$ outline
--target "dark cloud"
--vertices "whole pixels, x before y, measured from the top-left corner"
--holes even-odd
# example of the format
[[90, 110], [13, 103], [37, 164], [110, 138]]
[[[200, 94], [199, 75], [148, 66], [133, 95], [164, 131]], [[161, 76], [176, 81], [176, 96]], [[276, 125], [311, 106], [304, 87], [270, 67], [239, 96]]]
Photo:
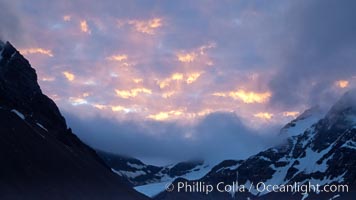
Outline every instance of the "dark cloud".
[[203, 159], [213, 161], [219, 161], [225, 159], [242, 159], [257, 152], [281, 141], [276, 138], [277, 129], [273, 128], [267, 128], [265, 134], [254, 131], [245, 126], [235, 114], [229, 113], [216, 113], [210, 115], [195, 125], [181, 125], [176, 123], [148, 121], [141, 122], [131, 121], [117, 122], [117, 120], [97, 117], [81, 119], [69, 113], [64, 113], [69, 125], [78, 136], [84, 141], [95, 148], [124, 155], [134, 156], [150, 163], [154, 162], [165, 163], [181, 161], [192, 159]]
[[349, 79], [356, 74], [356, 57], [354, 56], [356, 52], [356, 25], [353, 19], [356, 19], [356, 2], [347, 0], [337, 1], [298, 1], [291, 4], [289, 11], [284, 17], [285, 21], [281, 24], [284, 28], [283, 32], [286, 39], [283, 40], [285, 47], [281, 57], [284, 57], [284, 62], [276, 75], [272, 79], [270, 86], [273, 92], [272, 104], [285, 107], [294, 107], [303, 104], [329, 103], [335, 101], [336, 95], [330, 89], [336, 80], [345, 79]]

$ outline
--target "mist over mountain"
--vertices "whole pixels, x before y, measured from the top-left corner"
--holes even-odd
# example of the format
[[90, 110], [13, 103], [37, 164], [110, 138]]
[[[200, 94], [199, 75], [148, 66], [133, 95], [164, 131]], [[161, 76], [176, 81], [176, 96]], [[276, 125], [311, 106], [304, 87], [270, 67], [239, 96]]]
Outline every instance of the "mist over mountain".
[[[184, 181], [193, 184], [195, 180], [205, 184], [217, 185], [219, 183], [231, 183], [236, 181], [244, 187], [249, 189], [242, 192], [237, 191], [223, 192], [214, 191], [208, 195], [200, 191], [191, 192], [163, 191], [154, 197], [159, 200], [180, 198], [189, 199], [278, 199], [282, 198], [291, 199], [306, 199], [310, 200], [315, 199], [353, 199], [356, 189], [356, 164], [354, 158], [356, 154], [356, 115], [355, 106], [356, 90], [354, 89], [346, 93], [336, 102], [325, 116], [308, 127], [299, 130], [298, 134], [295, 133], [289, 137], [286, 144], [273, 147], [252, 156], [245, 160], [225, 161], [219, 164], [203, 177], [197, 180], [176, 179], [172, 184], [178, 188], [177, 184]], [[256, 183], [271, 184], [280, 186], [298, 183], [305, 184], [305, 183], [323, 186], [328, 185], [347, 185], [348, 190], [342, 191], [327, 192], [314, 189], [305, 193], [288, 191], [282, 192], [275, 192], [263, 190], [257, 187]], [[293, 129], [301, 124], [306, 124], [301, 120], [308, 114], [310, 117], [311, 109], [283, 128], [281, 134], [288, 134], [288, 129]]]
[[243, 159], [268, 147], [282, 142], [283, 138], [278, 136], [278, 127], [267, 128], [262, 131], [252, 129], [247, 126], [233, 113], [215, 113], [207, 116], [196, 124], [190, 125], [183, 125], [175, 122], [135, 121], [119, 121], [114, 119], [110, 120], [104, 118], [98, 117], [82, 119], [68, 113], [64, 113], [70, 125], [80, 138], [92, 147], [105, 151], [139, 158], [148, 163], [161, 165], [175, 163], [191, 159], [201, 159], [206, 161], [217, 162], [223, 159]]

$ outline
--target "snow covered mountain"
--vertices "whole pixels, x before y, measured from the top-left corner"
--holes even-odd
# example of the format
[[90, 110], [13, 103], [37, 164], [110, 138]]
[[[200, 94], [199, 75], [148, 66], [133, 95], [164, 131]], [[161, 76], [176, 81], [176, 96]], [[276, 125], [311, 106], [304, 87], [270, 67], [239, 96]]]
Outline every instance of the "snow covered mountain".
[[188, 161], [170, 165], [166, 166], [158, 166], [148, 165], [137, 159], [129, 157], [116, 155], [115, 154], [99, 151], [98, 150], [98, 155], [103, 158], [107, 165], [111, 167], [113, 172], [114, 172], [121, 176], [130, 185], [134, 186], [136, 190], [146, 195], [151, 197], [163, 191], [165, 185], [172, 182], [177, 178], [184, 178], [188, 180], [193, 180], [201, 178], [208, 173], [213, 165], [206, 163], [203, 161]]
[[[292, 137], [288, 138], [285, 144], [263, 151], [242, 161], [225, 161], [216, 166], [204, 177], [193, 181], [189, 181], [182, 179], [175, 180], [174, 185], [176, 189], [179, 182], [187, 181], [187, 183], [192, 185], [198, 182], [208, 185], [216, 185], [221, 182], [228, 184], [237, 182], [238, 188], [244, 188], [247, 190], [237, 191], [220, 192], [213, 190], [208, 196], [203, 192], [179, 192], [176, 190], [169, 192], [162, 192], [154, 198], [158, 200], [179, 199], [272, 199], [301, 199], [305, 200], [318, 199], [354, 199], [356, 185], [356, 90], [352, 90], [345, 94], [330, 110], [324, 117], [308, 127], [300, 128], [294, 132]], [[336, 187], [347, 185], [348, 192], [337, 191], [333, 192], [315, 191], [312, 187], [312, 191], [304, 192], [297, 192], [289, 190], [289, 192], [272, 192], [263, 190], [263, 186], [270, 185], [278, 185], [278, 188], [288, 185], [293, 185], [295, 184], [310, 184], [314, 185], [319, 184], [321, 188], [332, 185]], [[299, 121], [306, 119], [304, 114], [289, 124], [298, 124]], [[283, 129], [287, 129], [294, 125], [288, 125]]]
[[55, 103], [43, 94], [37, 82], [37, 76], [35, 71], [24, 57], [9, 43], [0, 42], [0, 156], [1, 160], [0, 169], [0, 199], [75, 199], [112, 199], [143, 200], [148, 198], [127, 186], [120, 177], [113, 173], [97, 155], [95, 151], [80, 141], [67, 126], [65, 121]]
[[313, 107], [305, 111], [295, 119], [290, 122], [281, 129], [280, 134], [283, 136], [289, 137], [298, 135], [304, 133], [305, 130], [310, 127], [324, 117], [325, 114], [318, 105]]

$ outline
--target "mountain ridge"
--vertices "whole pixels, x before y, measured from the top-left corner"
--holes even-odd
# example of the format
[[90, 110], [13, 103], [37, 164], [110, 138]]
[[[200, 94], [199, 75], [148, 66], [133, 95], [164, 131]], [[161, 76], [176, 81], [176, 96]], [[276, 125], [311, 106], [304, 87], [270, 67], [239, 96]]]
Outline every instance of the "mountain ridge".
[[[261, 199], [301, 199], [305, 200], [322, 199], [353, 199], [356, 189], [356, 161], [352, 159], [356, 156], [356, 123], [355, 100], [356, 94], [355, 90], [351, 90], [341, 97], [332, 107], [326, 115], [304, 130], [288, 138], [285, 144], [270, 148], [246, 159], [241, 161], [224, 161], [215, 167], [206, 175], [203, 178], [191, 181], [182, 179], [177, 179], [173, 183], [176, 189], [178, 182], [186, 182], [193, 185], [196, 181], [214, 185], [220, 182], [231, 183], [235, 181], [247, 188], [252, 188], [247, 192], [230, 192], [220, 193], [215, 191], [207, 195], [203, 193], [195, 192], [178, 192], [175, 190], [170, 192], [164, 191], [153, 198], [157, 200], [180, 199]], [[282, 193], [266, 192], [259, 191], [253, 183], [260, 183], [267, 184], [274, 184], [278, 185], [309, 182], [313, 184], [318, 184], [322, 185], [331, 184], [347, 184], [349, 188], [349, 192], [337, 192], [333, 193], [319, 192], [310, 192], [305, 194], [289, 192]]]
[[25, 58], [8, 42], [0, 44], [0, 156], [2, 160], [0, 167], [0, 199], [95, 199], [112, 199], [123, 198], [129, 200], [143, 200], [148, 198], [127, 186], [120, 177], [113, 173], [107, 165], [97, 155], [95, 151], [81, 141], [66, 124], [65, 120], [55, 103], [49, 98], [43, 94], [37, 82], [36, 72]]

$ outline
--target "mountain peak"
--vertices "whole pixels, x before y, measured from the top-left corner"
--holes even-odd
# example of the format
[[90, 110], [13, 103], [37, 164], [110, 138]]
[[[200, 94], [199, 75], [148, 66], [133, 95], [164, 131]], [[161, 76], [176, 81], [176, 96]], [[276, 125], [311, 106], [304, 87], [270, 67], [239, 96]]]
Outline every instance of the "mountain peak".
[[298, 135], [302, 134], [308, 128], [312, 125], [319, 121], [324, 115], [324, 113], [322, 109], [318, 105], [310, 108], [306, 110], [300, 115], [295, 119], [290, 122], [281, 129], [280, 134], [287, 137]]
[[320, 106], [318, 105], [316, 105], [306, 110], [295, 119], [300, 120], [305, 118], [308, 118], [315, 115], [319, 115], [317, 116], [323, 115], [323, 112]]
[[0, 156], [3, 161], [0, 166], [0, 191], [2, 199], [115, 199], [120, 198], [130, 200], [148, 199], [126, 185], [121, 178], [112, 172], [97, 155], [94, 150], [82, 142], [67, 127], [64, 119], [55, 103], [43, 94], [37, 81], [37, 76], [35, 71], [24, 57], [8, 42], [1, 42], [0, 48], [0, 121]]
[[[0, 62], [0, 78], [4, 80], [2, 84], [9, 87], [1, 88], [4, 90], [22, 90], [23, 93], [16, 94], [17, 96], [22, 95], [30, 97], [38, 93], [42, 93], [39, 86], [37, 82], [37, 78], [36, 71], [32, 68], [27, 60], [17, 51], [15, 47], [13, 47], [11, 43], [7, 42], [2, 46], [1, 55], [2, 59]], [[10, 88], [10, 85], [15, 87], [17, 88]]]
[[44, 125], [48, 129], [54, 130], [54, 132], [64, 132], [67, 128], [65, 121], [60, 113], [58, 108], [53, 101], [43, 94], [37, 81], [37, 77], [35, 69], [33, 69], [28, 61], [13, 47], [11, 43], [7, 42], [2, 46], [0, 64], [0, 105], [2, 108], [10, 110], [15, 109], [24, 114], [24, 116], [36, 121]]
[[334, 122], [347, 119], [348, 121], [352, 120], [352, 123], [356, 123], [355, 117], [356, 115], [356, 88], [355, 88], [346, 92], [332, 107], [328, 113], [326, 117], [331, 123]]
[[332, 107], [330, 112], [334, 112], [350, 108], [353, 108], [353, 110], [356, 110], [356, 88], [355, 88], [348, 91], [335, 103], [333, 107]]

